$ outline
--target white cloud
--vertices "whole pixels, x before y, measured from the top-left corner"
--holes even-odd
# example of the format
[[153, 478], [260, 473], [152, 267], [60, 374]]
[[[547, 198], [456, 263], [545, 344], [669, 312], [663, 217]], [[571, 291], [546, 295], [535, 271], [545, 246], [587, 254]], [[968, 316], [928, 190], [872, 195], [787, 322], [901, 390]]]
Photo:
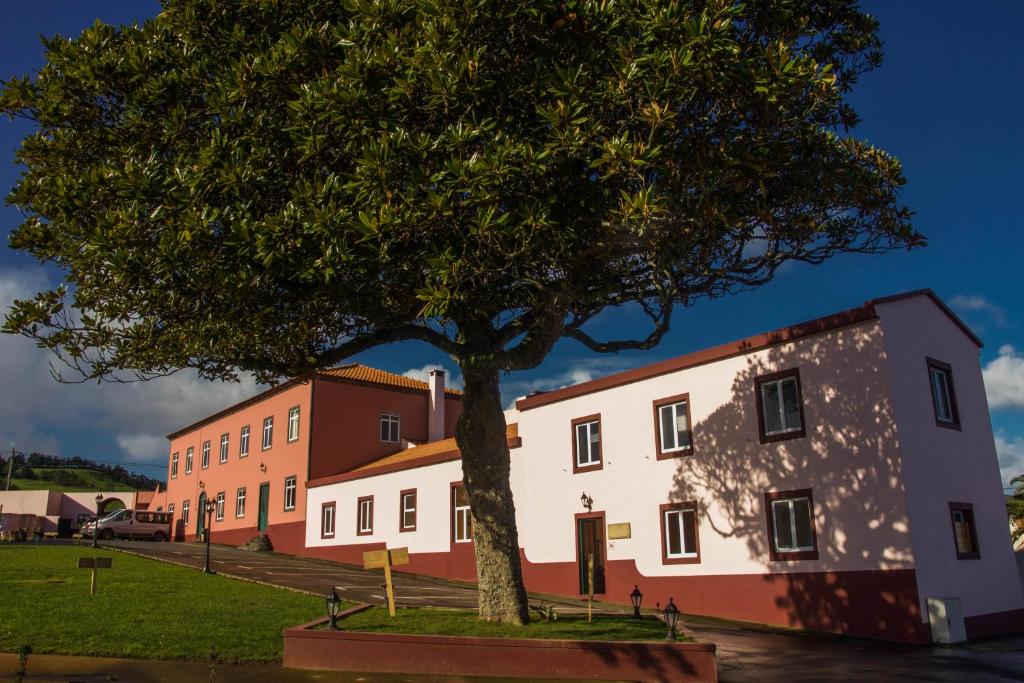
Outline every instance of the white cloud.
[[1000, 348], [998, 357], [987, 364], [983, 367], [983, 376], [990, 408], [1017, 408], [1024, 409], [1024, 355], [1020, 354], [1012, 345], [1007, 344]]
[[507, 409], [513, 408], [515, 399], [537, 392], [554, 390], [590, 381], [640, 364], [642, 360], [623, 357], [599, 357], [572, 361], [568, 367], [554, 374], [540, 377], [524, 378], [502, 379], [502, 394], [507, 404]]
[[[57, 433], [83, 428], [108, 432], [129, 459], [139, 462], [160, 462], [166, 455], [166, 434], [257, 392], [260, 388], [249, 378], [237, 383], [207, 382], [190, 370], [150, 381], [124, 384], [108, 383], [61, 384], [50, 376], [51, 354], [23, 337], [0, 335], [0, 377], [5, 388], [0, 393], [0, 444], [7, 446], [14, 440], [20, 450], [117, 460], [123, 457], [88, 451], [86, 444], [72, 452], [58, 447]], [[9, 270], [0, 272], [0, 318], [15, 298], [26, 298], [50, 286], [42, 270]]]
[[463, 387], [463, 382], [461, 377], [457, 371], [451, 371], [443, 365], [439, 364], [432, 364], [428, 363], [420, 368], [411, 368], [401, 373], [404, 376], [425, 382], [429, 381], [429, 373], [434, 370], [440, 370], [445, 372], [445, 381], [446, 387], [461, 390]]
[[956, 295], [950, 299], [950, 306], [961, 312], [976, 312], [988, 314], [998, 325], [1005, 325], [1007, 321], [1005, 312], [998, 306], [990, 302], [983, 297], [976, 295]]
[[1020, 437], [1008, 438], [1005, 432], [1001, 430], [995, 434], [995, 442], [1003, 485], [1008, 487], [1010, 479], [1016, 476], [1024, 474], [1024, 438]]

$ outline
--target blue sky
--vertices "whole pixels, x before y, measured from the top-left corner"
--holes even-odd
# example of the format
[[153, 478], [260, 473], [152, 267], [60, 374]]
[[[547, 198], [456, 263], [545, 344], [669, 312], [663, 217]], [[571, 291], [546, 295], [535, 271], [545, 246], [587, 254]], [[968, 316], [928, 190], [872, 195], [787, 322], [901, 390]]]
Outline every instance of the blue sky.
[[[854, 133], [902, 159], [908, 183], [902, 198], [916, 213], [915, 226], [930, 238], [927, 249], [876, 256], [846, 256], [817, 267], [788, 267], [767, 287], [676, 313], [671, 333], [656, 351], [609, 356], [594, 355], [575, 342], [563, 340], [541, 367], [505, 378], [506, 401], [535, 389], [550, 389], [852, 307], [873, 297], [929, 286], [948, 302], [986, 342], [982, 355], [998, 448], [1005, 474], [1024, 472], [1024, 313], [1021, 259], [1024, 254], [1024, 226], [1018, 201], [1024, 192], [1024, 133], [1019, 121], [1024, 105], [1024, 51], [1020, 50], [1019, 28], [1024, 22], [1024, 3], [1009, 1], [897, 3], [876, 0], [862, 5], [881, 19], [886, 58], [882, 68], [864, 78], [852, 98], [864, 122]], [[76, 455], [125, 464], [152, 475], [163, 476], [166, 455], [164, 434], [254, 391], [253, 385], [208, 386], [188, 374], [141, 385], [57, 385], [47, 374], [47, 357], [23, 339], [5, 337], [0, 342], [0, 447]], [[42, 63], [39, 35], [75, 35], [92, 22], [124, 23], [147, 18], [159, 10], [152, 0], [43, 1], [7, 5], [0, 35], [0, 79], [29, 72]], [[0, 305], [46, 286], [48, 276], [30, 257], [0, 248]], [[451, 359], [424, 344], [403, 344], [376, 349], [355, 360], [399, 373], [437, 364], [454, 370]], [[0, 191], [6, 193], [18, 177], [12, 154], [28, 128], [23, 122], [0, 121]], [[608, 337], [629, 330], [633, 322], [627, 315], [610, 314], [597, 325]], [[20, 220], [13, 207], [0, 207], [0, 232], [8, 233]]]

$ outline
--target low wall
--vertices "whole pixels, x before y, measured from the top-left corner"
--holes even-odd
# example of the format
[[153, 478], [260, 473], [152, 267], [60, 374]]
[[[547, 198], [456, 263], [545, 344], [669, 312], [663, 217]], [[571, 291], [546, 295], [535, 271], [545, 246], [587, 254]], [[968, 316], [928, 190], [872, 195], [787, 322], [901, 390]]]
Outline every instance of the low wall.
[[[497, 676], [517, 678], [550, 678], [598, 680], [717, 682], [715, 645], [700, 643], [587, 641], [439, 636], [312, 630], [328, 621], [321, 619], [284, 631], [284, 666], [302, 669], [389, 673], [417, 673], [447, 676]], [[361, 606], [343, 613], [342, 617], [370, 607]]]

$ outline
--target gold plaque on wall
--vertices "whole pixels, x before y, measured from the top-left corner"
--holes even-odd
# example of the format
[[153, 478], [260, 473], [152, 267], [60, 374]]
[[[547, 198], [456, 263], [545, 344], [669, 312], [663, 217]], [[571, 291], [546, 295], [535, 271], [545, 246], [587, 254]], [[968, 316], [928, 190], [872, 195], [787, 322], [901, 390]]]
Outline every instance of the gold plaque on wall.
[[630, 523], [626, 522], [627, 523], [616, 523], [608, 525], [608, 536], [609, 540], [623, 539], [627, 539], [631, 538], [631, 528]]

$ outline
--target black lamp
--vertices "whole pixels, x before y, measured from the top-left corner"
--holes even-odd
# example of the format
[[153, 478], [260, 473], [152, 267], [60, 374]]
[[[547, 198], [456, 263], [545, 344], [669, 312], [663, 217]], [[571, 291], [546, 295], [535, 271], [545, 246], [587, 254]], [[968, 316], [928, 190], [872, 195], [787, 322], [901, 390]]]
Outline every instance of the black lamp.
[[210, 528], [214, 511], [216, 507], [214, 501], [207, 499], [205, 505], [205, 509], [198, 512], [206, 515], [204, 530], [205, 538], [205, 559], [203, 572], [209, 574], [213, 573], [210, 567], [210, 545], [212, 533]]
[[679, 611], [675, 605], [673, 598], [670, 597], [669, 601], [663, 612], [664, 619], [668, 629], [668, 633], [665, 639], [674, 641], [676, 638], [675, 631], [679, 613]]
[[643, 594], [639, 590], [638, 586], [636, 585], [630, 595], [630, 599], [634, 610], [633, 617], [638, 619], [640, 616], [640, 607], [642, 602]]
[[337, 630], [337, 619], [341, 604], [341, 600], [333, 587], [326, 597], [325, 603], [326, 601], [327, 612], [329, 619], [329, 625], [332, 630]]

